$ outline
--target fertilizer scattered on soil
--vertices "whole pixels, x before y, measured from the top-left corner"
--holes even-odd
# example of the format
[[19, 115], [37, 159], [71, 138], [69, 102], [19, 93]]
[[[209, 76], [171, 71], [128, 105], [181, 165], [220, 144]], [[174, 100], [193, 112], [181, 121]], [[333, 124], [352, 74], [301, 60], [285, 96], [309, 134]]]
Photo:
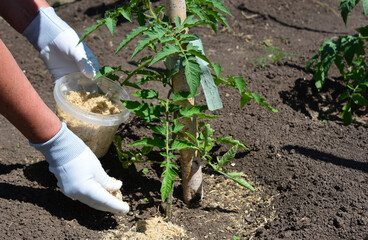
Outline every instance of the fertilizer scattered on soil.
[[104, 236], [103, 240], [118, 240], [116, 239], [123, 240], [133, 239], [148, 240], [163, 240], [186, 237], [186, 233], [183, 228], [165, 220], [164, 218], [156, 216], [147, 220], [142, 220], [138, 221], [136, 225], [126, 232], [119, 230], [120, 229], [115, 230], [111, 230]]

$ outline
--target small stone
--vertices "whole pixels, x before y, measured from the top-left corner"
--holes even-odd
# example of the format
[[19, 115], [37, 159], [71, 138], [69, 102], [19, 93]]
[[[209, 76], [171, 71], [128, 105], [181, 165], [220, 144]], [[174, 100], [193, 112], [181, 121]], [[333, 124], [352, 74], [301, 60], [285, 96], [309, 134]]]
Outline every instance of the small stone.
[[340, 217], [335, 217], [333, 221], [333, 225], [337, 228], [341, 228], [344, 224], [343, 218], [342, 220]]

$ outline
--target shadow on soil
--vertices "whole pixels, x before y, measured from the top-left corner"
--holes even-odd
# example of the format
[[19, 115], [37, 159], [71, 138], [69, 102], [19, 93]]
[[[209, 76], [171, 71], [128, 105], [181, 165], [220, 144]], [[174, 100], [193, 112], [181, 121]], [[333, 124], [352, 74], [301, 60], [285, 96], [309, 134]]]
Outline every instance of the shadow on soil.
[[284, 22], [273, 16], [268, 14], [269, 13], [263, 13], [256, 11], [247, 8], [243, 3], [236, 8], [238, 9], [251, 14], [255, 14], [263, 18], [264, 20], [269, 19], [285, 27], [292, 28], [298, 30], [302, 30], [312, 32], [322, 33], [326, 33], [336, 35], [336, 34], [341, 35], [345, 35], [349, 33], [345, 32], [334, 32], [322, 30], [315, 29], [303, 26], [292, 25], [292, 24]]
[[2, 198], [28, 202], [43, 208], [55, 216], [61, 219], [70, 220], [76, 219], [78, 223], [92, 230], [105, 230], [117, 226], [116, 220], [111, 217], [111, 214], [95, 210], [77, 201], [74, 201], [70, 199], [57, 190], [56, 185], [57, 182], [54, 176], [48, 171], [48, 164], [44, 161], [42, 161], [25, 167], [24, 172], [25, 177], [29, 180], [36, 183], [45, 188], [35, 188], [23, 186], [19, 186], [3, 183], [0, 184], [1, 191], [0, 196]]
[[293, 145], [288, 145], [283, 148], [284, 149], [288, 151], [294, 150], [298, 153], [315, 160], [322, 161], [327, 163], [331, 163], [335, 165], [344, 167], [357, 170], [368, 173], [368, 163], [359, 162], [351, 159], [347, 159], [336, 156], [332, 154], [326, 153], [316, 150], [304, 147]]

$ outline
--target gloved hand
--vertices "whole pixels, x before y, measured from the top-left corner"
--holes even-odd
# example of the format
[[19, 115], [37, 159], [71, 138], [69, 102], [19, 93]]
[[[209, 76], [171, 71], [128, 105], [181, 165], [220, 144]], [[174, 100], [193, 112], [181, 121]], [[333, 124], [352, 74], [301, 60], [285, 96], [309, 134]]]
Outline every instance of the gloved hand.
[[43, 153], [49, 165], [49, 170], [54, 174], [58, 181], [58, 185], [63, 193], [70, 198], [75, 199], [95, 209], [121, 215], [128, 212], [129, 208], [128, 204], [119, 200], [107, 191], [115, 191], [121, 189], [122, 182], [109, 177], [102, 167], [99, 161], [90, 149], [83, 141], [67, 128], [66, 124], [62, 122], [62, 127], [56, 135], [45, 143], [38, 144], [32, 143], [29, 144]]
[[41, 8], [38, 14], [35, 18], [26, 28], [23, 33], [23, 34], [33, 45], [40, 53], [40, 57], [44, 62], [52, 75], [55, 81], [67, 74], [80, 71], [88, 77], [93, 78], [100, 68], [100, 66], [96, 58], [89, 48], [82, 42], [78, 45], [80, 39], [76, 32], [65, 22], [59, 17], [56, 14], [52, 7], [48, 7], [46, 8]]

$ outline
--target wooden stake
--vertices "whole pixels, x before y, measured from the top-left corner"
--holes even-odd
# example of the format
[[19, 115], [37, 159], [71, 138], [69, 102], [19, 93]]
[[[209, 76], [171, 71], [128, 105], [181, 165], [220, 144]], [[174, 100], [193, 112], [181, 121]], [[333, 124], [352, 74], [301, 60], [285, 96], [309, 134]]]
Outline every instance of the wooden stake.
[[[198, 155], [198, 152], [192, 149], [185, 149], [180, 151], [180, 160], [182, 179], [183, 194], [184, 202], [188, 204], [198, 203], [202, 199], [203, 195], [202, 184], [202, 171], [201, 167], [200, 158]], [[186, 9], [185, 0], [165, 0], [165, 14], [169, 17], [172, 22], [175, 22], [176, 17], [179, 16], [182, 22], [186, 19]], [[174, 92], [189, 92], [190, 90], [188, 85], [186, 81], [184, 70], [182, 70], [173, 78], [173, 84]], [[194, 136], [198, 136], [197, 129], [197, 122], [195, 117], [191, 119], [186, 118], [186, 119], [181, 120], [180, 124], [184, 124], [186, 126], [182, 129], [182, 133], [189, 132]], [[190, 106], [195, 104], [195, 98], [182, 101], [179, 104], [185, 107]]]

